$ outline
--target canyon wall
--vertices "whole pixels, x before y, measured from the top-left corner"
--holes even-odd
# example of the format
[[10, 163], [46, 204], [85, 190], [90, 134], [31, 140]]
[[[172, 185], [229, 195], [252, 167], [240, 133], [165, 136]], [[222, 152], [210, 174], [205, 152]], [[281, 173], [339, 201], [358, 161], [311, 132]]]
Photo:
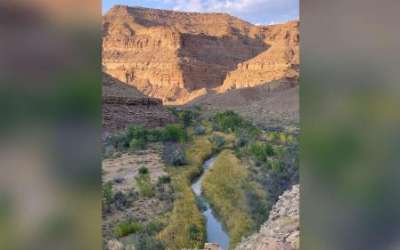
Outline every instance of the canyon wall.
[[191, 13], [122, 6], [115, 6], [103, 17], [103, 70], [114, 77], [125, 83], [133, 85], [146, 95], [162, 99], [166, 103], [184, 103], [196, 96], [215, 90], [219, 91], [263, 84], [270, 81], [287, 77], [297, 77], [298, 73], [298, 22], [292, 22], [284, 25], [264, 26], [256, 26], [227, 14], [209, 13]]

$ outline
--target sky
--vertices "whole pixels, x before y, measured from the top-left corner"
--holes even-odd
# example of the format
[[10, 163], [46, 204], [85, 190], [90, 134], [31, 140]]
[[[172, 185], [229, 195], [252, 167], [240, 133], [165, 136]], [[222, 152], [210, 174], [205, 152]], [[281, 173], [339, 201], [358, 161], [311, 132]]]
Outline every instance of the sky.
[[282, 23], [291, 20], [299, 19], [299, 0], [103, 0], [103, 13], [107, 12], [112, 6], [118, 4], [132, 6], [139, 6], [151, 8], [175, 10], [180, 11], [205, 12], [225, 12], [255, 24], [269, 24]]

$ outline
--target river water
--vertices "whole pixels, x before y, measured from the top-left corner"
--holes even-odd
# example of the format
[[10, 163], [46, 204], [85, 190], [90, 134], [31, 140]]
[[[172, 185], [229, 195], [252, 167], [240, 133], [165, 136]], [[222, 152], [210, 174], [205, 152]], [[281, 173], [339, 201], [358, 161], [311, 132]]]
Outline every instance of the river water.
[[215, 243], [219, 245], [223, 250], [228, 250], [229, 246], [229, 235], [225, 232], [222, 224], [215, 215], [213, 210], [202, 194], [202, 184], [206, 172], [213, 167], [216, 157], [213, 157], [205, 162], [203, 165], [204, 170], [202, 175], [192, 184], [192, 189], [195, 194], [202, 202], [205, 208], [203, 214], [206, 220], [207, 242], [211, 243]]

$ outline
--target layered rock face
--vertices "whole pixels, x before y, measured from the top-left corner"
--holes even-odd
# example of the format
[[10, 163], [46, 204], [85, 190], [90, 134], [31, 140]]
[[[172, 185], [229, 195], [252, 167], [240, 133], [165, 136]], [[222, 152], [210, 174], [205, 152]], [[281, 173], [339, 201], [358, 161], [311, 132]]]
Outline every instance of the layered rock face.
[[103, 129], [103, 137], [106, 137], [110, 133], [126, 129], [128, 126], [136, 124], [148, 127], [155, 127], [164, 126], [165, 124], [175, 122], [176, 118], [163, 107], [161, 99], [151, 98], [144, 95], [132, 86], [123, 83], [104, 73], [103, 77], [102, 90], [103, 94], [102, 101], [102, 109], [103, 119], [102, 123]]
[[[166, 103], [182, 104], [196, 96], [207, 93], [207, 89], [218, 89], [222, 91], [229, 89], [242, 87], [241, 70], [251, 72], [243, 75], [246, 86], [249, 82], [253, 85], [286, 76], [282, 65], [290, 65], [297, 60], [292, 60], [296, 55], [296, 49], [287, 49], [287, 47], [298, 45], [298, 36], [295, 31], [285, 31], [289, 29], [298, 29], [297, 23], [264, 27], [256, 26], [226, 14], [212, 14], [190, 13], [122, 6], [115, 6], [103, 17], [103, 70], [123, 82], [133, 85], [147, 95], [161, 99]], [[248, 80], [254, 73], [256, 67], [261, 71], [256, 80]], [[265, 66], [246, 66], [245, 61], [252, 65], [263, 65]], [[253, 58], [257, 63], [252, 63]]]
[[284, 79], [287, 80], [297, 81], [299, 74], [299, 22], [291, 22], [284, 24], [260, 27], [261, 36], [269, 48], [255, 57], [238, 65], [237, 69], [229, 73], [223, 84], [219, 92], [223, 92], [230, 89], [252, 87], [267, 83], [276, 80]]
[[294, 185], [291, 190], [287, 191], [281, 195], [278, 201], [274, 206], [270, 213], [268, 221], [261, 227], [260, 232], [242, 241], [234, 250], [295, 250], [299, 249], [300, 230], [299, 229], [299, 200], [300, 194], [299, 185]]

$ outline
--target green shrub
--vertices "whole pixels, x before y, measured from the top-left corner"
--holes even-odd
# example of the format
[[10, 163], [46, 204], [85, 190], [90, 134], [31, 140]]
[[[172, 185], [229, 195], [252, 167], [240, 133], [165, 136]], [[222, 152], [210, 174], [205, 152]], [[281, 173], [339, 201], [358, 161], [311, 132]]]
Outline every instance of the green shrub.
[[147, 224], [145, 228], [145, 232], [149, 235], [155, 235], [161, 231], [164, 227], [165, 225], [161, 222], [159, 220], [155, 219]]
[[195, 224], [191, 224], [189, 227], [189, 239], [193, 241], [201, 241], [202, 239], [201, 240], [202, 235], [201, 232]]
[[253, 143], [250, 148], [250, 152], [258, 161], [267, 162], [269, 156], [273, 156], [275, 153], [273, 148], [270, 144], [264, 143]]
[[129, 147], [131, 148], [129, 149], [136, 150], [141, 150], [146, 148], [146, 139], [144, 138], [133, 138], [130, 142]]
[[149, 172], [148, 168], [147, 168], [143, 166], [139, 168], [139, 174], [142, 175], [148, 175], [149, 173]]
[[124, 237], [128, 235], [140, 232], [143, 230], [143, 226], [140, 223], [136, 222], [125, 222], [118, 224], [114, 229], [114, 235], [119, 238]]
[[147, 136], [148, 132], [149, 131], [145, 128], [141, 126], [132, 126], [128, 128], [128, 130], [127, 135], [130, 140], [135, 139], [142, 139], [146, 141]]
[[136, 249], [141, 250], [164, 250], [165, 248], [163, 242], [155, 238], [144, 233], [143, 233], [138, 236], [138, 240], [134, 244]]
[[234, 132], [236, 128], [239, 128], [242, 124], [242, 120], [240, 116], [232, 111], [227, 111], [225, 112], [216, 114], [213, 119], [213, 125], [214, 129], [218, 131], [222, 131], [227, 133], [232, 132]]
[[163, 131], [162, 139], [166, 142], [178, 142], [182, 143], [186, 141], [186, 130], [180, 125], [175, 124], [171, 125], [167, 125]]
[[167, 184], [171, 182], [171, 178], [168, 176], [160, 176], [158, 179], [158, 183], [161, 184]]
[[199, 124], [195, 126], [193, 132], [194, 130], [194, 134], [197, 135], [204, 135], [206, 132], [206, 128], [202, 125]]
[[155, 194], [154, 190], [154, 186], [152, 185], [151, 180], [149, 175], [141, 175], [143, 176], [136, 177], [136, 183], [139, 190], [139, 193], [141, 197], [148, 198], [153, 197]]
[[129, 146], [130, 141], [126, 133], [116, 133], [118, 134], [114, 134], [108, 137], [106, 141], [106, 144], [112, 145], [115, 149], [120, 150], [124, 150], [130, 147]]
[[186, 164], [187, 164], [186, 154], [181, 145], [173, 143], [167, 143], [164, 148], [163, 153], [163, 159], [168, 165], [175, 166], [182, 166]]
[[147, 141], [152, 142], [158, 142], [162, 140], [163, 133], [162, 129], [152, 129], [147, 131]]
[[224, 146], [225, 142], [225, 141], [224, 137], [216, 135], [212, 135], [214, 136], [209, 137], [209, 141], [212, 143], [214, 148], [219, 149], [223, 146]]
[[107, 183], [103, 185], [102, 189], [103, 197], [103, 201], [105, 205], [110, 205], [112, 202], [113, 198], [112, 183], [108, 182]]

